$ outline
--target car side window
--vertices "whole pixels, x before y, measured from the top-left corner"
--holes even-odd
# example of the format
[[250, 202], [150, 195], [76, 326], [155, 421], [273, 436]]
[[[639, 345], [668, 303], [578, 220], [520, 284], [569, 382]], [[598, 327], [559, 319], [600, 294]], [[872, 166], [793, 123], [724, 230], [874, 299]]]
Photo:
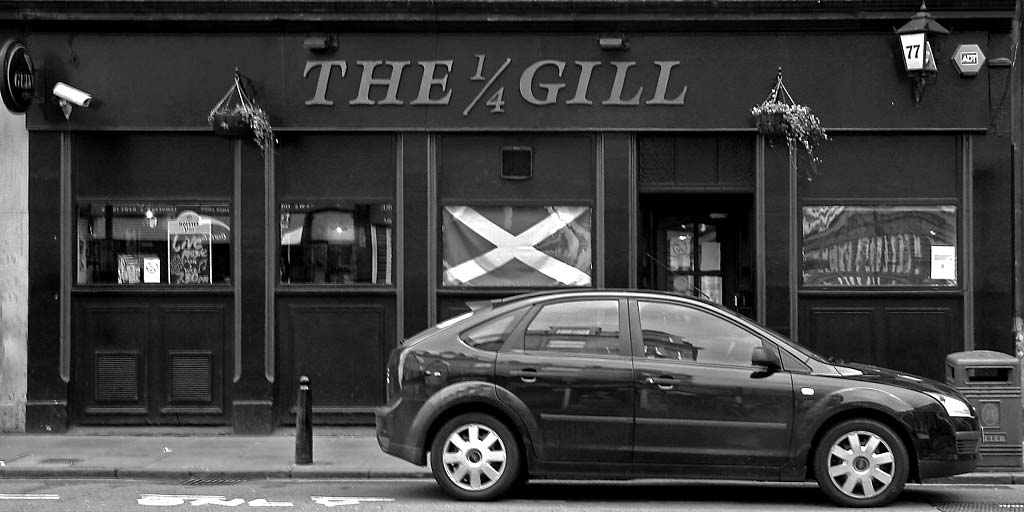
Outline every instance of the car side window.
[[521, 316], [521, 311], [517, 311], [490, 320], [480, 325], [474, 327], [462, 333], [460, 337], [465, 344], [471, 347], [482, 350], [495, 352], [500, 350], [514, 327]]
[[811, 373], [811, 368], [806, 364], [798, 359], [787, 351], [785, 350], [780, 350], [782, 363], [784, 369], [791, 372], [802, 373]]
[[764, 345], [759, 337], [724, 319], [705, 311], [693, 307], [675, 304], [640, 301], [639, 310], [645, 357], [659, 359], [674, 359], [702, 363], [750, 366], [754, 348]]
[[618, 300], [585, 300], [545, 305], [530, 322], [526, 330], [525, 343], [525, 351], [541, 351], [614, 355], [622, 355], [622, 345], [620, 341], [619, 304]]

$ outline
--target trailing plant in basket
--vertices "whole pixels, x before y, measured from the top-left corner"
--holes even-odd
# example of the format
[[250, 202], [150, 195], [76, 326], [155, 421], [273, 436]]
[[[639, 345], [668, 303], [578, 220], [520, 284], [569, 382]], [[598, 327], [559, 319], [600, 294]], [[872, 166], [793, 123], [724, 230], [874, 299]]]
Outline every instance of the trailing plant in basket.
[[755, 117], [759, 132], [768, 135], [780, 135], [785, 137], [789, 147], [801, 149], [805, 152], [813, 171], [817, 173], [818, 165], [821, 161], [816, 152], [819, 145], [829, 139], [819, 119], [808, 107], [795, 102], [783, 83], [780, 69], [775, 85], [766, 99], [751, 109], [751, 114]]
[[267, 113], [246, 92], [240, 80], [240, 76], [236, 69], [233, 84], [222, 99], [214, 106], [208, 117], [208, 122], [215, 132], [229, 135], [245, 133], [251, 133], [255, 142], [265, 153], [271, 150], [276, 141]]

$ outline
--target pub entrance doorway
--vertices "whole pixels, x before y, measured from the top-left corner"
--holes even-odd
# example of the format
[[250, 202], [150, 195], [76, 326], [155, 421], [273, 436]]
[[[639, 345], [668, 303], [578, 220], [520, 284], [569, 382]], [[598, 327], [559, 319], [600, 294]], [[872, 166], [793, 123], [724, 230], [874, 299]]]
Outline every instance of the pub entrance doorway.
[[639, 203], [640, 223], [640, 264], [638, 284], [640, 288], [668, 291], [705, 299], [722, 305], [753, 319], [755, 310], [754, 265], [754, 239], [753, 196], [749, 194], [721, 194], [657, 193], [640, 195]]

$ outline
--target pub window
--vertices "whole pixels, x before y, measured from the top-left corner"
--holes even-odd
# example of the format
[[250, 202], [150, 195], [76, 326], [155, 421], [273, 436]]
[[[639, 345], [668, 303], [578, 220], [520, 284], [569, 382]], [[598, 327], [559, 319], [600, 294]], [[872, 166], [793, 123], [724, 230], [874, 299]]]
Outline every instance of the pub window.
[[287, 284], [337, 284], [392, 285], [394, 277], [393, 219], [391, 202], [317, 201], [285, 201], [280, 204], [280, 282]]
[[76, 284], [163, 285], [230, 284], [231, 238], [230, 222], [231, 208], [227, 202], [181, 201], [111, 201], [80, 201], [77, 205], [77, 231]]
[[584, 206], [477, 206], [451, 205], [443, 207], [442, 236], [443, 260], [442, 285], [452, 287], [535, 287], [590, 286], [592, 282], [591, 208]]
[[860, 206], [825, 205], [821, 206], [805, 206], [802, 211], [802, 284], [807, 287], [954, 287], [958, 285], [957, 266], [957, 208], [950, 205], [920, 206]]

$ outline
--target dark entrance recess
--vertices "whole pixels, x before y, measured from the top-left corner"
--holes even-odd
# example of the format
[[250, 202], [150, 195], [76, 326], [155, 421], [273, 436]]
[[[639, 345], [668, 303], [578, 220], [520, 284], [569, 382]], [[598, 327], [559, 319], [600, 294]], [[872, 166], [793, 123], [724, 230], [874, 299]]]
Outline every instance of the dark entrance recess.
[[747, 194], [641, 194], [640, 199], [640, 263], [639, 286], [646, 289], [664, 290], [702, 298], [721, 304], [752, 318], [754, 313], [753, 197]]

